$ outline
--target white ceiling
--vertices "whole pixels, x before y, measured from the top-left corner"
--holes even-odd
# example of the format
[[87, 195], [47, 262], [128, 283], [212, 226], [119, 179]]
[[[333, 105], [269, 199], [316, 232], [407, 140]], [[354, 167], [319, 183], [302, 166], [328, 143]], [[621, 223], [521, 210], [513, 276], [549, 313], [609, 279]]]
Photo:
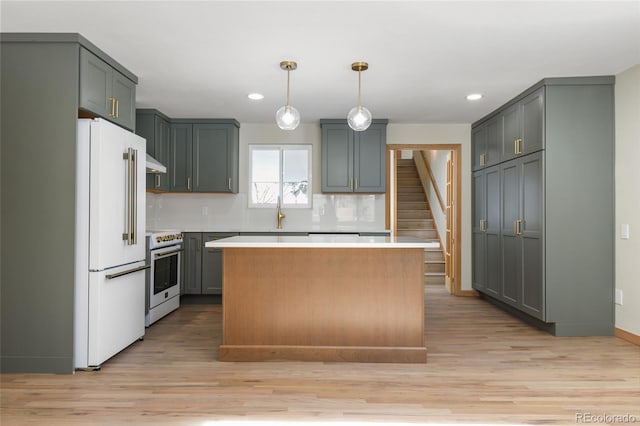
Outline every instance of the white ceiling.
[[[285, 101], [286, 73], [279, 68], [280, 60], [297, 60], [299, 68], [291, 73], [291, 104], [301, 112], [302, 122], [315, 122], [321, 118], [342, 118], [356, 103], [358, 74], [349, 68], [352, 61], [369, 61], [370, 69], [362, 74], [362, 102], [376, 118], [386, 118], [395, 123], [469, 123], [475, 121], [542, 78], [585, 75], [614, 75], [640, 62], [640, 1], [548, 1], [544, 2], [426, 1], [177, 1], [169, 2], [147, 1], [22, 1], [1, 1], [1, 31], [6, 32], [79, 32], [139, 77], [137, 106], [157, 108], [171, 117], [234, 118], [245, 123], [274, 122], [274, 113]], [[485, 98], [474, 103], [465, 100], [466, 94], [481, 91]], [[258, 91], [266, 96], [262, 101], [249, 101], [246, 94]]]

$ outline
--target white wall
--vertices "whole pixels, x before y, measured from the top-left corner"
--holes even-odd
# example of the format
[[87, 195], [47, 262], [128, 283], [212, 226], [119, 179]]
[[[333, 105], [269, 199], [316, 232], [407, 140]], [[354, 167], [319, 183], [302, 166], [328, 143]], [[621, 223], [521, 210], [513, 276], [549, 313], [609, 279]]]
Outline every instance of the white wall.
[[[623, 292], [623, 305], [615, 305], [616, 327], [640, 336], [640, 170], [638, 166], [640, 162], [640, 64], [636, 66], [617, 75], [615, 90], [615, 103], [616, 115], [615, 122], [616, 142], [615, 165], [616, 199], [616, 253], [615, 260], [616, 288]], [[624, 241], [620, 237], [620, 224], [630, 224], [630, 239]]]
[[387, 144], [460, 144], [462, 149], [462, 164], [457, 166], [461, 167], [461, 193], [462, 197], [461, 204], [461, 290], [471, 290], [471, 196], [471, 166], [470, 162], [471, 154], [471, 124], [395, 124], [389, 123], [387, 131]]

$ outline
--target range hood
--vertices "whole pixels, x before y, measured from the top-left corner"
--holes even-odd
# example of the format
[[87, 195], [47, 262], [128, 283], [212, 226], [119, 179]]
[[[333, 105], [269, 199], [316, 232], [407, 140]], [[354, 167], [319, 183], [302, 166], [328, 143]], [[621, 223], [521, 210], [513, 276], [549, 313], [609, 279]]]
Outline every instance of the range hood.
[[166, 173], [166, 167], [159, 162], [154, 158], [147, 153], [146, 156], [146, 172], [149, 173]]

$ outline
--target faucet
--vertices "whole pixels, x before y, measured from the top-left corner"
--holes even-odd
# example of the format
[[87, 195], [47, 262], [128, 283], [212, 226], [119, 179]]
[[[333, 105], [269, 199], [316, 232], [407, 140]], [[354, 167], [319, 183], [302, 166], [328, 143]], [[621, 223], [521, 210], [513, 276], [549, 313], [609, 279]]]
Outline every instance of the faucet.
[[280, 198], [278, 195], [277, 202], [277, 229], [282, 229], [282, 219], [283, 219], [287, 216], [281, 211]]

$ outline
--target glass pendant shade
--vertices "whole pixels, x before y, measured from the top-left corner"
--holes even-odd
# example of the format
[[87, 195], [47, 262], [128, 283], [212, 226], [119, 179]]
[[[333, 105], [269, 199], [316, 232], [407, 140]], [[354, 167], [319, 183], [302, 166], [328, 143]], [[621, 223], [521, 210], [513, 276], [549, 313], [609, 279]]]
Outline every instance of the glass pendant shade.
[[356, 131], [364, 131], [370, 126], [372, 119], [371, 111], [361, 105], [361, 72], [368, 69], [368, 63], [364, 62], [356, 62], [351, 64], [352, 70], [358, 72], [358, 99], [357, 106], [351, 109], [348, 114], [347, 117], [348, 124], [350, 128]]
[[296, 108], [289, 105], [285, 105], [279, 109], [276, 113], [276, 121], [279, 128], [283, 130], [292, 130], [296, 129], [300, 122], [300, 115]]
[[283, 130], [292, 130], [296, 129], [300, 122], [300, 115], [298, 111], [289, 104], [290, 94], [290, 71], [297, 69], [297, 63], [293, 61], [282, 61], [280, 64], [280, 68], [287, 71], [287, 83], [286, 104], [276, 112], [276, 121], [279, 128]]
[[349, 111], [347, 118], [349, 127], [356, 131], [363, 131], [367, 129], [370, 125], [372, 120], [372, 116], [370, 111], [366, 108], [361, 106], [356, 106]]

